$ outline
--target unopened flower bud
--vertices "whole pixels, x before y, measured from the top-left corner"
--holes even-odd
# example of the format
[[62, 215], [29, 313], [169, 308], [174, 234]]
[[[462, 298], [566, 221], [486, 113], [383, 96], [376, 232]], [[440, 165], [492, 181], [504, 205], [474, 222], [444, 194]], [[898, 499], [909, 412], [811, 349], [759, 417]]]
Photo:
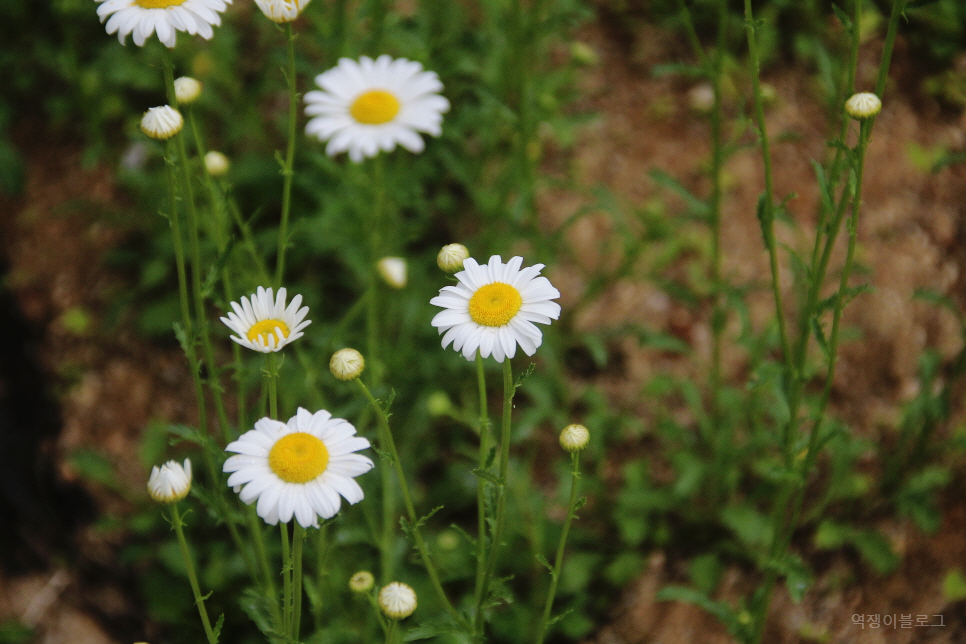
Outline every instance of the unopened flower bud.
[[374, 576], [369, 571], [359, 571], [352, 575], [348, 584], [351, 591], [360, 594], [366, 593], [374, 587]]
[[298, 17], [309, 3], [311, 0], [256, 0], [256, 4], [269, 19], [280, 24], [293, 21]]
[[200, 96], [203, 86], [201, 82], [194, 78], [190, 77], [181, 77], [174, 80], [174, 86], [175, 96], [179, 105], [189, 104], [195, 101]]
[[880, 98], [875, 94], [868, 92], [863, 92], [852, 95], [845, 103], [845, 111], [851, 118], [862, 121], [875, 116], [880, 112], [882, 105]]
[[344, 348], [334, 353], [330, 360], [329, 367], [332, 374], [341, 381], [350, 381], [360, 376], [364, 369], [365, 364], [363, 356], [356, 350], [351, 348]]
[[154, 501], [161, 503], [173, 503], [186, 497], [190, 491], [192, 476], [190, 459], [185, 459], [183, 466], [175, 461], [169, 461], [161, 466], [154, 466], [150, 475], [147, 486], [149, 494]]
[[415, 591], [409, 586], [400, 582], [392, 582], [380, 590], [378, 598], [379, 607], [386, 616], [395, 620], [401, 620], [411, 615], [417, 607], [417, 597]]
[[397, 257], [384, 257], [377, 264], [377, 270], [384, 281], [390, 286], [397, 289], [403, 289], [407, 282], [407, 265], [404, 259]]
[[455, 273], [463, 269], [463, 261], [470, 256], [468, 249], [462, 244], [455, 243], [444, 246], [439, 252], [437, 258], [437, 263], [440, 269], [446, 273]]
[[589, 431], [585, 426], [578, 424], [571, 424], [563, 429], [560, 434], [559, 441], [562, 448], [569, 452], [576, 452], [585, 448], [589, 441]]
[[151, 138], [162, 141], [173, 137], [181, 131], [184, 123], [182, 115], [175, 109], [169, 106], [151, 107], [141, 118], [140, 128], [143, 133]]
[[230, 165], [228, 158], [223, 153], [216, 151], [208, 151], [204, 157], [204, 163], [209, 175], [216, 177], [226, 174]]

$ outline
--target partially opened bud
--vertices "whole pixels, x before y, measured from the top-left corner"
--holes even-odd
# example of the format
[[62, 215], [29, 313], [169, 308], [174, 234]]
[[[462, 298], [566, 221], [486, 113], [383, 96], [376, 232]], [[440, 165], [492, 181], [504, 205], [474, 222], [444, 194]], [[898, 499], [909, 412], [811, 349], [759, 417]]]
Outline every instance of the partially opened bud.
[[216, 151], [208, 151], [204, 157], [204, 163], [209, 175], [217, 177], [226, 174], [230, 166], [229, 160], [223, 153]]
[[159, 467], [153, 467], [147, 486], [149, 494], [152, 499], [160, 503], [173, 503], [186, 497], [190, 491], [192, 475], [190, 459], [185, 459], [183, 466], [172, 460]]
[[381, 589], [378, 598], [379, 607], [386, 616], [396, 620], [401, 620], [411, 615], [417, 607], [417, 597], [415, 591], [409, 586], [400, 582], [392, 582]]
[[349, 381], [359, 377], [363, 371], [365, 365], [363, 356], [357, 350], [350, 348], [344, 348], [334, 353], [330, 360], [329, 367], [332, 374], [341, 381]]
[[203, 86], [201, 82], [191, 77], [181, 77], [174, 80], [174, 86], [175, 96], [179, 105], [188, 104], [192, 103], [200, 96]]
[[456, 243], [445, 245], [439, 252], [437, 258], [437, 264], [442, 271], [452, 274], [462, 270], [464, 260], [470, 256], [469, 252], [466, 246]]
[[397, 257], [385, 257], [376, 264], [380, 275], [387, 284], [392, 287], [398, 289], [405, 287], [407, 280], [407, 265], [404, 259]]
[[563, 449], [569, 452], [576, 452], [585, 448], [589, 441], [589, 431], [585, 426], [577, 424], [573, 424], [566, 427], [561, 431], [559, 439], [560, 444]]
[[182, 115], [175, 109], [169, 106], [151, 107], [141, 118], [140, 128], [143, 133], [151, 138], [162, 141], [173, 137], [181, 131], [184, 123]]
[[877, 95], [869, 92], [863, 92], [852, 95], [845, 103], [845, 112], [852, 118], [858, 120], [864, 120], [876, 116], [881, 110], [882, 105], [881, 100]]

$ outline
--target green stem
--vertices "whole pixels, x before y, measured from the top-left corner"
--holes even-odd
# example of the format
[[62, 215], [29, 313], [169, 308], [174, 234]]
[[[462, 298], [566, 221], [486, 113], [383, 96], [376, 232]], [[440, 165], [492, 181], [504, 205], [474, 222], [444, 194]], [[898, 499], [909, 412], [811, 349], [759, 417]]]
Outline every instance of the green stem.
[[187, 574], [194, 598], [205, 632], [209, 644], [217, 644], [217, 637], [212, 629], [205, 605], [204, 598], [201, 593], [197, 576], [189, 547], [183, 531], [183, 522], [177, 504], [173, 502], [171, 509], [172, 524], [177, 535]]
[[503, 362], [503, 373], [504, 395], [501, 434], [497, 505], [493, 533], [489, 555], [476, 607], [475, 630], [477, 636], [482, 638], [484, 625], [483, 604], [486, 600], [501, 546], [505, 521], [507, 479], [508, 475], [511, 432], [511, 422], [512, 402], [515, 391], [512, 375], [511, 361], [507, 356]]
[[292, 640], [299, 641], [301, 625], [301, 619], [303, 580], [303, 544], [305, 537], [305, 530], [296, 520], [294, 524], [293, 547], [293, 608], [291, 632]]
[[281, 573], [283, 581], [282, 620], [283, 627], [282, 634], [291, 642], [294, 638], [292, 631], [293, 615], [293, 600], [292, 579], [293, 563], [287, 523], [279, 522], [283, 567]]
[[[486, 517], [486, 480], [481, 474], [477, 476], [478, 535], [476, 549], [476, 573], [474, 605], [478, 607], [481, 603], [482, 586], [485, 573], [487, 532]], [[486, 467], [489, 456], [489, 423], [484, 366], [482, 358], [478, 350], [476, 356], [476, 367], [479, 395], [479, 436], [480, 444], [478, 466], [482, 472]]]
[[265, 595], [269, 602], [269, 606], [276, 630], [282, 632], [284, 627], [278, 600], [275, 576], [272, 572], [262, 531], [263, 522], [257, 514], [255, 505], [247, 505], [245, 511], [249, 529], [259, 565], [260, 575]]
[[429, 554], [427, 546], [422, 536], [417, 515], [394, 441], [385, 411], [360, 378], [354, 379], [377, 415], [379, 423], [380, 442], [381, 446], [388, 450], [392, 464], [395, 470], [404, 504], [410, 523], [413, 539], [437, 595], [447, 611], [459, 625], [464, 623], [462, 618], [450, 601], [443, 589], [434, 563]]
[[288, 86], [289, 96], [288, 127], [287, 135], [288, 139], [285, 159], [282, 171], [283, 179], [282, 209], [278, 240], [278, 245], [275, 280], [276, 290], [280, 287], [283, 279], [285, 264], [285, 254], [288, 243], [288, 225], [291, 206], [291, 195], [294, 170], [294, 160], [296, 136], [298, 95], [296, 85], [294, 36], [290, 21], [284, 24], [287, 46], [287, 67], [286, 78]]
[[553, 569], [551, 573], [551, 583], [538, 632], [536, 644], [543, 644], [559, 579], [562, 571], [564, 552], [571, 524], [575, 516], [577, 501], [578, 482], [580, 477], [579, 468], [579, 452], [572, 452], [571, 488], [568, 508], [568, 512], [557, 548]]

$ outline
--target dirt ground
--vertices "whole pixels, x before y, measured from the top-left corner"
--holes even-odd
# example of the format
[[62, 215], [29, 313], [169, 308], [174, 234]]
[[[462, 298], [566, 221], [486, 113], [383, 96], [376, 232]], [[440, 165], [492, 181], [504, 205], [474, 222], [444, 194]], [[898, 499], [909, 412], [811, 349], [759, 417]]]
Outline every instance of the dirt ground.
[[[84, 332], [75, 321], [79, 309], [97, 319], [125, 284], [103, 260], [110, 249], [125, 239], [125, 225], [101, 214], [115, 212], [125, 199], [108, 168], [83, 169], [79, 152], [48, 140], [27, 150], [27, 185], [21, 198], [0, 203], [5, 218], [0, 253], [9, 259], [8, 283], [28, 320], [42, 334], [40, 360], [57, 385], [64, 427], [54, 443], [45, 447], [65, 482], [78, 480], [75, 470], [60, 456], [94, 444], [128, 465], [118, 476], [133, 489], [143, 489], [143, 473], [127, 455], [136, 450], [144, 424], [155, 418], [191, 422], [193, 398], [180, 351], [148, 345], [127, 329], [108, 339]], [[901, 40], [895, 51], [893, 77], [868, 155], [859, 259], [875, 289], [850, 308], [847, 323], [862, 328], [864, 341], [845, 345], [835, 384], [836, 411], [858, 430], [874, 436], [896, 426], [900, 403], [916, 395], [916, 360], [926, 346], [936, 348], [948, 364], [963, 346], [953, 314], [911, 299], [916, 288], [928, 288], [961, 302], [966, 168], [960, 164], [933, 175], [913, 163], [910, 148], [966, 148], [966, 119], [925, 99], [917, 89], [917, 73]], [[598, 113], [565, 161], [583, 185], [603, 183], [635, 205], [665, 196], [646, 174], [658, 167], [701, 193], [700, 171], [709, 155], [707, 123], [688, 106], [692, 86], [677, 79], [651, 77], [649, 65], [679, 58], [682, 45], [646, 28], [630, 38], [598, 23], [580, 35], [600, 59], [581, 73], [581, 108]], [[966, 641], [963, 605], [947, 605], [942, 592], [943, 575], [966, 559], [966, 500], [951, 493], [944, 502], [944, 521], [938, 533], [928, 536], [905, 524], [880, 525], [904, 557], [902, 567], [889, 578], [878, 577], [844, 557], [825, 562], [818, 583], [805, 602], [797, 606], [780, 590], [773, 603], [767, 642], [846, 642], [855, 644]], [[133, 610], [121, 588], [52, 564], [42, 571], [0, 579], [0, 621], [13, 617], [38, 627], [42, 644], [119, 644], [111, 620], [128, 621]], [[699, 373], [710, 351], [708, 319], [673, 302], [653, 284], [628, 279], [616, 284], [574, 322], [578, 329], [612, 327], [633, 319], [685, 337], [697, 348], [698, 362], [689, 362], [644, 348], [631, 339], [622, 343], [624, 373], [598, 375], [595, 383], [619, 404], [631, 406], [644, 382], [659, 370], [684, 375]], [[782, 229], [783, 241], [796, 246], [809, 235], [817, 200], [810, 160], [825, 155], [826, 118], [807, 70], [791, 69], [766, 78], [778, 96], [768, 111], [768, 128], [775, 135], [776, 194], [798, 193], [788, 206], [800, 232]], [[681, 563], [660, 552], [651, 555], [648, 571], [628, 587], [609, 624], [601, 625], [594, 644], [627, 644], [729, 641], [718, 623], [692, 606], [655, 602], [656, 590], [677, 578]], [[752, 149], [733, 156], [728, 163], [723, 235], [726, 273], [738, 283], [767, 277], [767, 257], [762, 249], [754, 205], [762, 188], [760, 158]], [[585, 217], [569, 235], [585, 265], [554, 267], [554, 281], [564, 295], [581, 292], [584, 271], [610, 259], [599, 253], [599, 239], [614, 234], [606, 215]], [[577, 192], [548, 189], [540, 196], [541, 222], [552, 228], [585, 203]], [[851, 622], [853, 614], [945, 615], [945, 626], [861, 628]], [[90, 528], [80, 539], [82, 557], [109, 566], [116, 544]], [[872, 39], [863, 49], [858, 86], [871, 87], [880, 44]], [[731, 570], [719, 592], [727, 600], [747, 590], [749, 579], [740, 570]], [[765, 291], [751, 295], [751, 311], [759, 322], [769, 314], [770, 300]], [[745, 367], [741, 353], [728, 351], [725, 356], [725, 376], [737, 378]], [[106, 514], [117, 499], [91, 488]]]

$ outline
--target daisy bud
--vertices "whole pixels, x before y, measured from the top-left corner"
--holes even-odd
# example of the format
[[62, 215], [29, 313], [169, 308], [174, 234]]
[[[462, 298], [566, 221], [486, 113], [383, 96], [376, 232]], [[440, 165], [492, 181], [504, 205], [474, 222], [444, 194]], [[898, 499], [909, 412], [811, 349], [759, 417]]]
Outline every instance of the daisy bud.
[[178, 103], [180, 105], [193, 103], [199, 97], [203, 87], [201, 82], [191, 77], [181, 77], [174, 80], [174, 86], [175, 96]]
[[580, 451], [586, 447], [589, 441], [589, 431], [585, 426], [578, 424], [571, 424], [563, 429], [560, 434], [559, 441], [562, 448], [566, 451], [571, 453]]
[[463, 269], [463, 263], [470, 255], [466, 246], [457, 243], [453, 243], [442, 247], [437, 256], [437, 263], [439, 267], [443, 272], [451, 274], [458, 272]]
[[351, 591], [360, 594], [366, 593], [374, 587], [374, 576], [369, 571], [358, 571], [350, 579], [348, 584]]
[[216, 177], [226, 175], [230, 165], [228, 158], [223, 153], [216, 151], [208, 151], [204, 157], [204, 163], [209, 175]]
[[395, 620], [401, 620], [411, 615], [417, 607], [417, 597], [415, 591], [409, 586], [400, 582], [392, 582], [380, 590], [378, 598], [379, 607], [386, 616]]
[[385, 282], [390, 286], [397, 289], [403, 289], [407, 282], [407, 265], [404, 259], [397, 257], [385, 257], [377, 262], [377, 268], [380, 275]]
[[144, 134], [153, 139], [163, 141], [168, 139], [180, 132], [184, 123], [182, 115], [175, 109], [169, 106], [151, 107], [143, 116], [139, 127]]
[[192, 476], [190, 459], [185, 459], [183, 466], [172, 460], [159, 467], [154, 465], [147, 485], [149, 494], [154, 501], [161, 503], [173, 503], [186, 497], [190, 490]]
[[280, 24], [295, 21], [311, 0], [255, 0], [258, 7], [270, 20]]
[[875, 94], [868, 92], [863, 92], [852, 95], [845, 103], [845, 111], [851, 118], [862, 121], [875, 116], [880, 112], [882, 105], [880, 98]]
[[334, 353], [330, 360], [329, 367], [332, 374], [338, 379], [344, 381], [348, 381], [353, 380], [359, 377], [363, 371], [365, 365], [363, 356], [357, 350], [350, 348], [344, 348]]

